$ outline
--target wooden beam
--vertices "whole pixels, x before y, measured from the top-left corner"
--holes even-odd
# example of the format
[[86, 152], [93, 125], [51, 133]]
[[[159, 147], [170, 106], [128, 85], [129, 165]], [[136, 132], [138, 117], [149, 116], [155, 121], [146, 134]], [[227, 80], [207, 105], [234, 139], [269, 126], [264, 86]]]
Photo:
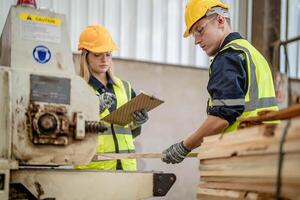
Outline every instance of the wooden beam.
[[[202, 183], [198, 186], [201, 188], [221, 189], [230, 190], [250, 192], [265, 193], [276, 196], [275, 195], [275, 187], [272, 185], [261, 185], [253, 184], [229, 183], [220, 183], [211, 182], [207, 183]], [[282, 193], [281, 197], [283, 197], [283, 199], [299, 199], [299, 186], [292, 187], [286, 185], [282, 185]]]
[[267, 121], [280, 120], [284, 120], [293, 118], [298, 117], [300, 116], [300, 104], [294, 104], [287, 108], [277, 111], [265, 112], [265, 113], [258, 116], [248, 117], [239, 117], [237, 120], [241, 122], [258, 122]]
[[[268, 131], [268, 125], [265, 125], [239, 130], [233, 134], [225, 134], [220, 140], [220, 135], [205, 137], [203, 142], [199, 149], [198, 157], [200, 160], [222, 158], [228, 158], [232, 157], [262, 155], [278, 154], [279, 148], [279, 142], [281, 138], [284, 127], [279, 125], [272, 130], [272, 134], [264, 134]], [[288, 130], [283, 148], [283, 152], [286, 153], [300, 152], [300, 119], [296, 118], [291, 120], [290, 126]]]
[[[222, 177], [229, 177], [237, 178], [241, 177], [253, 179], [258, 178], [259, 180], [262, 178], [267, 178], [269, 181], [277, 176], [278, 160], [278, 155], [265, 155], [263, 156], [247, 156], [242, 158], [218, 159], [214, 159], [201, 161], [199, 169], [200, 171], [201, 178], [206, 177]], [[285, 155], [282, 169], [282, 173], [281, 177], [283, 185], [296, 185], [300, 188], [300, 153], [296, 154], [289, 154]]]
[[206, 200], [241, 200], [245, 199], [258, 200], [274, 200], [274, 195], [257, 193], [253, 192], [240, 191], [234, 190], [215, 189], [207, 188], [198, 188], [197, 195], [198, 199], [201, 200], [205, 199]]
[[[162, 157], [162, 153], [107, 153], [103, 154], [96, 154], [93, 159], [94, 162], [99, 161], [111, 160], [122, 159], [161, 159]], [[197, 158], [198, 154], [199, 153], [194, 152], [190, 152], [187, 157], [190, 158]]]

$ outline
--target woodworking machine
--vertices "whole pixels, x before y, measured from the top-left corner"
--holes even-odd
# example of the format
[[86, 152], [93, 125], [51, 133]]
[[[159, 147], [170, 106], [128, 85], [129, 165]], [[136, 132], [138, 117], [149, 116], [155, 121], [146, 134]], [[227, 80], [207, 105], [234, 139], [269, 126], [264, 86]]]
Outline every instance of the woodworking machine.
[[107, 199], [142, 199], [154, 196], [164, 196], [176, 180], [175, 174], [148, 172], [135, 172], [88, 170], [77, 170], [65, 166], [84, 165], [91, 161], [95, 153], [98, 142], [97, 135], [102, 133], [106, 128], [98, 118], [99, 100], [84, 80], [75, 74], [65, 16], [45, 10], [41, 10], [30, 7], [11, 6], [0, 40], [0, 131], [0, 200], [17, 199], [56, 199], [60, 200]]

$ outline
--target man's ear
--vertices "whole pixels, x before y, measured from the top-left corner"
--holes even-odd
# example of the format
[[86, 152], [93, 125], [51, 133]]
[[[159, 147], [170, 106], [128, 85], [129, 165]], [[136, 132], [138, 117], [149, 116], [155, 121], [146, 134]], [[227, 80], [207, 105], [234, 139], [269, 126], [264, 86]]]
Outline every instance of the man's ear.
[[217, 20], [220, 24], [224, 24], [226, 19], [225, 18], [224, 16], [219, 15], [217, 16]]
[[223, 27], [226, 21], [226, 18], [224, 16], [218, 15], [217, 18], [218, 24]]

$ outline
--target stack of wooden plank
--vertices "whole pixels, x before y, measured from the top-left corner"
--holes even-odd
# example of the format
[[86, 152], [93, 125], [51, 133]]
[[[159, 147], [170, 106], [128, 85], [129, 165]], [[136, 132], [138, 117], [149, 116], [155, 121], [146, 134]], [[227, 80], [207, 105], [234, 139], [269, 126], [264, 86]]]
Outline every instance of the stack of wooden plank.
[[[228, 199], [273, 199], [276, 195], [276, 189], [278, 169], [279, 147], [280, 141], [286, 127], [288, 121], [282, 121], [281, 125], [261, 125], [239, 130], [232, 134], [217, 135], [206, 137], [203, 142], [199, 150], [198, 158], [200, 159], [200, 182], [197, 194], [198, 199], [213, 199], [217, 200]], [[295, 118], [290, 120], [283, 148], [283, 163], [282, 168], [280, 197], [283, 199], [300, 200], [300, 118]]]

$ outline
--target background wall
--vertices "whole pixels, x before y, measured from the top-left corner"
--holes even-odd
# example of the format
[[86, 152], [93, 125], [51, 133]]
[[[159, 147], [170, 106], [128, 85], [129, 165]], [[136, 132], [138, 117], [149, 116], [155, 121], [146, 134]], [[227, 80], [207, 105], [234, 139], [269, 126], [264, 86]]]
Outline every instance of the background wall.
[[[114, 59], [115, 74], [125, 80], [130, 80], [136, 91], [142, 90], [147, 93], [152, 94], [164, 100], [164, 103], [149, 113], [150, 120], [143, 126], [142, 135], [136, 139], [136, 148], [137, 152], [161, 152], [172, 144], [180, 141], [195, 130], [206, 117], [206, 103], [207, 99], [206, 84], [208, 79], [207, 70], [203, 70], [194, 68], [185, 68], [169, 65], [142, 62], [118, 59]], [[139, 170], [172, 172], [176, 174], [177, 180], [174, 186], [172, 187], [167, 196], [161, 199], [174, 200], [180, 200], [184, 199], [189, 200], [196, 199], [196, 189], [199, 181], [198, 160], [195, 158], [186, 158], [183, 163], [176, 165], [168, 165], [157, 159], [138, 160], [138, 166]]]
[[[65, 14], [70, 37], [71, 47], [73, 51], [77, 50], [78, 39], [81, 31], [87, 26], [91, 24], [102, 24], [110, 31], [116, 44], [120, 47], [120, 51], [114, 52], [113, 56], [123, 58], [182, 65], [188, 65], [198, 67], [206, 67], [208, 63], [208, 58], [199, 46], [194, 46], [194, 37], [183, 38], [183, 33], [185, 30], [184, 15], [184, 11], [187, 0], [91, 0], [36, 0], [37, 7], [43, 9], [48, 9], [55, 12]], [[234, 0], [223, 0], [230, 5], [231, 13], [231, 18], [233, 30], [240, 31], [243, 36], [247, 37], [247, 26], [248, 12], [247, 5], [251, 0], [244, 1]], [[1, 31], [11, 5], [16, 5], [17, 0], [0, 0], [0, 31]]]

